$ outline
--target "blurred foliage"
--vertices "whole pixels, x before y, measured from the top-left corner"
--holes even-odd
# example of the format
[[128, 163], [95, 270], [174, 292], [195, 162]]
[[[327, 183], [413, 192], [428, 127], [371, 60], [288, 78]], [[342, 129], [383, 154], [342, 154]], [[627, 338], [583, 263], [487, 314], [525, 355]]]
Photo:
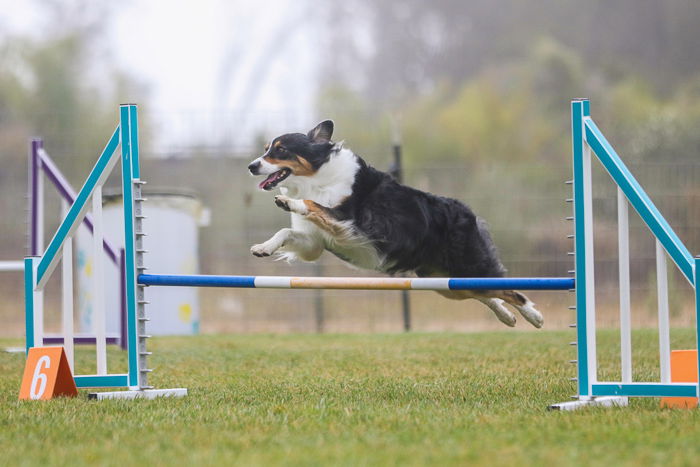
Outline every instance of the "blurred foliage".
[[[336, 120], [335, 140], [342, 140], [381, 170], [389, 167], [392, 142], [398, 134], [404, 147], [406, 182], [414, 186], [466, 201], [488, 220], [507, 265], [515, 275], [564, 275], [568, 269], [569, 225], [561, 220], [569, 215], [569, 190], [562, 182], [570, 177], [570, 99], [577, 97], [591, 97], [593, 117], [626, 161], [690, 249], [700, 248], [698, 166], [700, 111], [700, 5], [686, 0], [592, 0], [585, 2], [570, 0], [432, 0], [348, 0], [315, 5], [313, 12], [328, 15], [326, 42], [319, 47], [323, 70], [316, 106], [320, 117]], [[39, 36], [0, 36], [0, 211], [11, 220], [21, 216], [21, 195], [26, 189], [27, 140], [34, 135], [44, 137], [49, 152], [76, 187], [81, 183], [117, 122], [116, 106], [123, 101], [143, 100], [146, 89], [114, 66], [102, 40], [110, 9], [120, 6], [107, 1], [70, 0], [39, 0], [46, 26]], [[214, 213], [212, 227], [203, 231], [202, 256], [208, 272], [268, 273], [288, 266], [251, 259], [247, 249], [287, 221], [265, 193], [259, 194], [245, 169], [245, 159], [219, 160], [187, 148], [183, 160], [144, 160], [145, 172], [152, 183], [197, 189]], [[603, 186], [596, 202], [596, 229], [603, 234], [601, 262], [614, 253], [614, 191]], [[24, 228], [21, 222], [4, 222], [3, 257], [16, 259]], [[148, 117], [140, 112], [142, 154], [149, 155]], [[645, 279], [653, 261], [633, 271]], [[641, 244], [632, 254], [654, 253], [647, 244]], [[609, 266], [599, 276], [604, 280], [615, 275]], [[270, 134], [259, 137], [260, 149]], [[668, 163], [680, 164], [675, 172]]]
[[[110, 4], [106, 2], [90, 2], [80, 1], [66, 2], [44, 1], [39, 3], [45, 15], [46, 27], [39, 36], [1, 36], [0, 41], [0, 195], [2, 212], [16, 219], [18, 205], [23, 205], [26, 183], [28, 142], [31, 137], [41, 137], [46, 142], [45, 147], [69, 180], [78, 189], [116, 126], [120, 101], [132, 101], [145, 93], [142, 87], [102, 59], [106, 52], [100, 42], [102, 29]], [[23, 221], [3, 224], [5, 238], [21, 238], [25, 227]], [[21, 256], [15, 242], [2, 242], [4, 255]]]
[[134, 93], [143, 95], [143, 88], [103, 59], [107, 52], [101, 42], [104, 23], [108, 15], [109, 3], [76, 1], [68, 2], [42, 1], [48, 26], [40, 35], [4, 36], [0, 42], [0, 115], [3, 130], [9, 132], [9, 138], [0, 139], [0, 151], [3, 161], [25, 156], [27, 135], [39, 135], [51, 143], [51, 153], [57, 157], [66, 156], [66, 172], [83, 169], [94, 162], [95, 155], [115, 126], [116, 108], [121, 99], [135, 98]]
[[[613, 83], [626, 75], [644, 76], [656, 92], [668, 95], [699, 69], [700, 55], [697, 45], [700, 9], [696, 3], [685, 0], [669, 0], [662, 2], [651, 0], [591, 0], [584, 2], [573, 0], [543, 0], [533, 1], [511, 0], [435, 0], [428, 2], [417, 0], [390, 0], [379, 2], [368, 0], [349, 0], [327, 4], [328, 16], [332, 23], [325, 74], [329, 81], [348, 81], [375, 102], [383, 105], [399, 103], [431, 90], [445, 78], [455, 84], [471, 79], [493, 65], [522, 59], [541, 47], [542, 38], [548, 38], [576, 52], [581, 60], [580, 72], [586, 71], [585, 81], [590, 81], [592, 72]], [[550, 82], [556, 91], [560, 85], [557, 74], [552, 74]]]
[[[328, 5], [328, 15], [334, 19], [324, 72], [326, 91], [319, 96], [319, 110], [325, 115], [334, 111], [347, 121], [347, 133], [362, 146], [376, 143], [377, 136], [369, 138], [363, 127], [380, 128], [390, 115], [401, 120], [408, 164], [459, 163], [471, 164], [499, 160], [526, 160], [548, 162], [563, 156], [568, 151], [569, 101], [576, 97], [591, 97], [597, 121], [622, 140], [622, 146], [633, 158], [648, 159], [663, 148], [666, 157], [676, 159], [689, 158], [698, 148], [693, 128], [699, 123], [700, 87], [700, 50], [696, 47], [700, 33], [695, 25], [700, 18], [700, 5], [682, 0], [662, 2], [630, 0], [577, 2], [573, 0], [547, 0], [529, 3], [516, 0], [484, 1], [437, 0], [429, 3], [418, 0], [385, 1], [351, 0]], [[635, 145], [626, 145], [626, 139], [640, 139]]]
[[[488, 220], [507, 264], [518, 258], [545, 258], [541, 265], [510, 271], [523, 274], [564, 274], [546, 268], [571, 248], [563, 218], [569, 215], [569, 205], [550, 201], [572, 197], [562, 181], [571, 178], [570, 99], [590, 97], [593, 117], [691, 251], [700, 248], [700, 226], [695, 219], [700, 198], [697, 181], [700, 146], [700, 93], [699, 4], [682, 0], [664, 2], [629, 0], [579, 2], [572, 0], [519, 1], [393, 0], [382, 2], [352, 0], [328, 6], [334, 25], [325, 69], [325, 90], [318, 98], [320, 115], [340, 121], [336, 131], [362, 155], [390, 148], [391, 134], [386, 122], [392, 118], [400, 122], [408, 184], [464, 200]], [[600, 280], [616, 281], [616, 266], [606, 261], [616, 254], [616, 196], [607, 174], [596, 173], [596, 229], [600, 234]], [[653, 269], [653, 247], [644, 240], [633, 252], [637, 259], [652, 258], [634, 271], [643, 284]], [[646, 229], [640, 225], [635, 234], [647, 239]]]

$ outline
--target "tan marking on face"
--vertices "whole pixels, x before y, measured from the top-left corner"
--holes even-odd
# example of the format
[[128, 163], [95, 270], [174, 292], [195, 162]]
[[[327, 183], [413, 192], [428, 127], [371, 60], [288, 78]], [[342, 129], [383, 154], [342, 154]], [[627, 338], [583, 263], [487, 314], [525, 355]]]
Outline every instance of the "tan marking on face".
[[264, 147], [264, 151], [266, 152], [268, 151], [270, 147], [270, 143], [266, 143]]
[[279, 148], [281, 145], [281, 141], [276, 141], [278, 142], [275, 142], [274, 146], [275, 148]]
[[311, 176], [315, 174], [315, 171], [311, 163], [302, 157], [298, 156], [294, 159], [287, 159], [283, 160], [277, 159], [269, 155], [263, 157], [264, 160], [269, 163], [275, 165], [281, 169], [286, 168], [291, 170], [293, 175], [298, 176]]
[[300, 156], [296, 156], [296, 162], [297, 162], [300, 168], [300, 173], [303, 172], [303, 175], [309, 176], [314, 175], [316, 171], [314, 169], [312, 165], [309, 161], [304, 158]]

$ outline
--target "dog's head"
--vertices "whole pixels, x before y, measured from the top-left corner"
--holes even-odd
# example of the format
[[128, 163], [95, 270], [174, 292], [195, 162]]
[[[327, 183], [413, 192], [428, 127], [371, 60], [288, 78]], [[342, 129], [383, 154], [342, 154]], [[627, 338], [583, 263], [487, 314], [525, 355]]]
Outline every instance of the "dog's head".
[[319, 124], [307, 134], [297, 133], [285, 134], [273, 139], [265, 148], [265, 153], [249, 164], [248, 168], [252, 175], [264, 175], [268, 176], [258, 185], [260, 189], [269, 191], [281, 184], [290, 177], [309, 177], [314, 175], [329, 158], [334, 145], [331, 141], [334, 125], [331, 120], [325, 120]]

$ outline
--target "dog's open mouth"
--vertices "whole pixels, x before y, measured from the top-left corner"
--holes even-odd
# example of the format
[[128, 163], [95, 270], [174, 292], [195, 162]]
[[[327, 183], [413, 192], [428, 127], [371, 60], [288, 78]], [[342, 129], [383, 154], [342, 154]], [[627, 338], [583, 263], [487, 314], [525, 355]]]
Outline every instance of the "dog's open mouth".
[[278, 184], [285, 179], [291, 174], [291, 170], [287, 168], [282, 169], [282, 170], [275, 172], [269, 176], [259, 184], [259, 188], [263, 190], [268, 191], [274, 188]]

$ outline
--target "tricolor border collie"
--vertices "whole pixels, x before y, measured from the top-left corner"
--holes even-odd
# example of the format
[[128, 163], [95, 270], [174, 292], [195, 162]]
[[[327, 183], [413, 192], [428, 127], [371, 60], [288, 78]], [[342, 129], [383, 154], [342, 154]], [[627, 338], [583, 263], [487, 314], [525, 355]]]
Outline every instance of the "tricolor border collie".
[[[268, 191], [278, 187], [282, 194], [274, 197], [276, 205], [291, 213], [291, 228], [283, 228], [263, 243], [252, 246], [251, 253], [259, 257], [275, 255], [290, 260], [315, 261], [325, 249], [354, 266], [388, 273], [411, 272], [420, 277], [501, 277], [506, 273], [485, 223], [466, 205], [456, 200], [438, 196], [399, 184], [392, 176], [371, 167], [360, 157], [344, 146], [331, 140], [334, 127], [333, 121], [325, 120], [306, 134], [292, 133], [273, 138], [263, 154], [247, 166], [252, 175], [266, 175], [258, 188]], [[524, 294], [512, 290], [438, 292], [450, 299], [477, 299], [489, 307], [504, 324], [514, 327], [516, 316], [504, 306], [504, 301], [518, 310], [527, 321], [539, 329], [543, 323], [542, 315]]]

